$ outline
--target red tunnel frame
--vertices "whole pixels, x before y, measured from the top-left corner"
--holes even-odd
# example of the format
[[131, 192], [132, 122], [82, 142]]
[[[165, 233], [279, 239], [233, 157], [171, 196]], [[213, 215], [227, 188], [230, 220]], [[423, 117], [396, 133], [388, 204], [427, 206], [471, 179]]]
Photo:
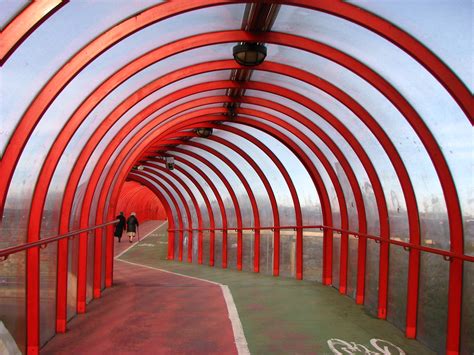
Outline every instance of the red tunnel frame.
[[[453, 284], [456, 280], [453, 279], [457, 276], [460, 276], [457, 281], [458, 281], [459, 285], [456, 286], [458, 287], [450, 287], [450, 300], [455, 299], [455, 300], [461, 299], [460, 296], [461, 298], [459, 291], [463, 282], [459, 282], [460, 281], [462, 280], [462, 262], [459, 262], [461, 261], [456, 259], [451, 263], [450, 274], [450, 286], [453, 286]], [[449, 193], [447, 197], [447, 191], [449, 192], [450, 188], [454, 191], [454, 186], [455, 185], [446, 187], [443, 183], [443, 177], [442, 180], [442, 185], [445, 197], [449, 199], [451, 198], [455, 201], [454, 212], [450, 214], [451, 210], [451, 206], [448, 202], [447, 204], [450, 223], [450, 227], [451, 231], [452, 232], [455, 227], [452, 226], [454, 225], [456, 221], [456, 217], [459, 217], [459, 213], [457, 216], [456, 213], [456, 207], [459, 211], [459, 207], [457, 201], [457, 195], [449, 195]], [[454, 252], [462, 254], [462, 225], [459, 225], [459, 227], [457, 231], [461, 230], [461, 240], [456, 240], [458, 241], [453, 242], [453, 238], [457, 235], [454, 233], [451, 233], [452, 239], [452, 249]], [[442, 80], [440, 80], [445, 86], [454, 87], [455, 87], [457, 82], [461, 85], [461, 89], [458, 89], [460, 88], [448, 90], [453, 95], [457, 95], [461, 96], [462, 90], [464, 88], [461, 83], [457, 80], [451, 81], [455, 84], [448, 85], [444, 83], [446, 82]], [[319, 4], [316, 6], [326, 6], [331, 7], [333, 6], [343, 10], [346, 9], [352, 8], [352, 11], [356, 12], [352, 6], [351, 5], [343, 4], [344, 5], [338, 4], [332, 4], [324, 2], [324, 4]], [[442, 63], [438, 61], [434, 57], [434, 61], [430, 61], [430, 68], [439, 65], [441, 65], [442, 69], [445, 68], [447, 72], [447, 75], [454, 75], [447, 68], [443, 67]], [[410, 37], [408, 35], [401, 31], [397, 32], [403, 35], [408, 36], [409, 41], [406, 43], [411, 42], [410, 43], [413, 47], [413, 43], [419, 46], [423, 49], [425, 48], [422, 45], [415, 41]], [[370, 17], [380, 21], [380, 22], [375, 21], [376, 23], [386, 22], [374, 16], [369, 14], [362, 10], [359, 10], [362, 15], [366, 15]], [[427, 57], [432, 56], [432, 54], [427, 50], [424, 51], [417, 48], [417, 50], [412, 53], [419, 52], [417, 51], [422, 52], [426, 57], [426, 53], [428, 53]], [[451, 301], [450, 303], [449, 301], [450, 305], [451, 306], [455, 308], [456, 309], [457, 309], [459, 305], [459, 311], [460, 309], [460, 301], [459, 303], [456, 301], [456, 304], [453, 306]], [[449, 179], [451, 178], [448, 170], [446, 170], [446, 174], [448, 174], [444, 178], [448, 180], [448, 184], [449, 186]], [[390, 35], [384, 34], [380, 31], [379, 35], [380, 34], [390, 38]], [[451, 316], [450, 319], [449, 323], [451, 326], [453, 322]], [[463, 106], [461, 105], [464, 109], [466, 113], [467, 112], [466, 105]], [[2, 195], [2, 199], [4, 199], [6, 195], [4, 193], [0, 195]], [[29, 260], [34, 261], [35, 257], [33, 257]], [[325, 11], [331, 13], [331, 11], [326, 9]], [[440, 163], [442, 165], [446, 163], [443, 161]], [[5, 158], [2, 161], [2, 165], [4, 164]], [[302, 1], [298, 1], [298, 3], [305, 3]], [[440, 174], [440, 173], [439, 169], [435, 169], [439, 172], [437, 173]], [[459, 97], [456, 101], [460, 102]], [[376, 26], [372, 24], [369, 26], [372, 26], [376, 27]], [[471, 97], [469, 96], [466, 98], [470, 99]], [[453, 314], [453, 311], [448, 313]], [[8, 184], [10, 180], [9, 178], [7, 184]], [[3, 207], [3, 200], [2, 202], [2, 209]], [[449, 344], [447, 345], [448, 349], [449, 349]], [[150, 10], [146, 10], [149, 11], [154, 10], [152, 9]], [[465, 99], [464, 102], [468, 102]], [[427, 152], [430, 152], [429, 148]], [[449, 330], [452, 327], [448, 327]], [[23, 140], [26, 142], [27, 139]], [[436, 161], [435, 163], [435, 168], [436, 166]], [[436, 156], [436, 153], [433, 154]], [[461, 271], [461, 274], [458, 272]], [[455, 324], [454, 324], [455, 327], [457, 325]], [[454, 77], [454, 79], [458, 79], [456, 78]], [[466, 97], [464, 94], [464, 98]], [[9, 171], [7, 168], [7, 172]], [[450, 337], [448, 337], [449, 341]], [[446, 73], [442, 74], [445, 75]], [[352, 16], [354, 16], [353, 13]], [[472, 117], [472, 115], [469, 116]], [[436, 144], [435, 141], [434, 144]], [[455, 329], [454, 332], [456, 332]]]

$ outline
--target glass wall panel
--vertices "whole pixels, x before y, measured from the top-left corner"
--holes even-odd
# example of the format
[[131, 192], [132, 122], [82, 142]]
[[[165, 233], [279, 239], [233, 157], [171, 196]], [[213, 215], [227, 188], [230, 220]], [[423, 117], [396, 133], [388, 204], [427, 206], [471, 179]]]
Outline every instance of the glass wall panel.
[[233, 230], [229, 230], [228, 233], [228, 251], [227, 249], [228, 257], [228, 268], [235, 270], [237, 270], [237, 234], [238, 233]]
[[349, 0], [356, 5], [376, 14], [400, 27], [427, 47], [446, 63], [467, 86], [473, 89], [472, 74], [472, 64], [469, 60], [472, 44], [469, 40], [469, 36], [458, 35], [472, 32], [472, 18], [470, 14], [473, 5], [464, 0], [444, 0], [431, 2], [415, 1], [406, 2], [398, 1], [383, 2], [367, 0]]
[[[184, 158], [185, 160], [190, 162], [203, 172], [207, 176], [208, 176], [220, 194], [226, 208], [226, 214], [227, 222], [229, 227], [233, 227], [237, 226], [235, 214], [231, 200], [230, 195], [225, 186], [216, 174], [204, 164], [197, 160], [185, 154], [174, 152], [168, 152], [175, 157], [175, 166], [178, 165], [189, 171], [191, 173], [198, 179], [202, 179], [199, 175], [191, 169], [187, 167], [185, 163], [181, 162], [178, 158]], [[217, 226], [222, 226], [222, 223], [220, 219], [220, 210], [218, 205], [217, 200], [210, 198], [214, 195], [209, 188], [208, 196], [210, 200], [213, 207], [214, 215], [219, 218], [215, 220]], [[207, 185], [201, 185], [206, 187]]]
[[373, 240], [369, 239], [367, 241], [367, 251], [365, 285], [365, 300], [364, 305], [370, 314], [376, 316], [378, 312], [378, 305], [379, 263], [380, 258], [379, 257], [380, 245]]
[[203, 265], [209, 265], [210, 255], [210, 232], [208, 231], [204, 231], [203, 234]]
[[[207, 140], [199, 138], [196, 141], [204, 144], [218, 151], [230, 160], [241, 172], [247, 181], [255, 197], [257, 204], [260, 221], [260, 226], [264, 226], [273, 225], [273, 221], [272, 210], [267, 191], [262, 181], [250, 164], [238, 154], [236, 152], [220, 143], [215, 142], [211, 139]], [[250, 156], [250, 158], [255, 160], [251, 146], [245, 145], [247, 146], [237, 146], [240, 148]], [[220, 135], [231, 142], [232, 136], [228, 135], [224, 132], [220, 131]], [[248, 228], [253, 225], [247, 225]]]
[[448, 293], [449, 263], [444, 260], [442, 256], [428, 253], [421, 253], [419, 294], [417, 339], [430, 347], [438, 353], [444, 353], [446, 348]]
[[254, 249], [254, 233], [250, 231], [243, 231], [243, 248], [242, 246], [243, 254], [243, 270], [246, 271], [251, 272], [253, 271]]
[[[236, 120], [235, 126], [250, 133], [271, 148], [273, 152], [277, 155], [288, 170], [290, 176], [295, 185], [302, 209], [303, 215], [303, 223], [308, 225], [315, 224], [322, 224], [321, 211], [319, 198], [311, 178], [302, 164], [287, 147], [282, 144], [282, 143], [266, 133], [251, 127], [240, 125]], [[284, 225], [285, 221], [294, 222], [294, 208], [290, 207], [284, 209], [285, 213], [280, 215], [281, 219], [281, 224]], [[291, 217], [284, 217], [287, 215]]]
[[[187, 151], [193, 152], [203, 157], [207, 161], [214, 166], [225, 176], [236, 195], [239, 203], [242, 216], [242, 220], [243, 226], [253, 225], [253, 218], [252, 209], [249, 198], [240, 180], [230, 167], [215, 156], [199, 148], [186, 146], [182, 147]], [[232, 200], [224, 200], [225, 208], [233, 207]], [[230, 221], [229, 214], [228, 216], [228, 222], [230, 226], [233, 226]], [[207, 170], [202, 169], [207, 173], [211, 169], [207, 168]], [[204, 165], [202, 162], [200, 166]], [[219, 191], [223, 191], [220, 188]]]
[[403, 247], [392, 244], [390, 245], [389, 268], [388, 302], [387, 311], [387, 319], [399, 328], [404, 331], [406, 327], [406, 311], [407, 301], [408, 273], [409, 252], [404, 250]]
[[4, 29], [9, 23], [11, 21], [30, 3], [26, 0], [17, 0], [15, 1], [6, 1], [2, 2], [2, 11], [0, 15], [0, 29]]
[[[142, 108], [147, 104], [152, 102], [176, 90], [199, 83], [208, 81], [229, 79], [230, 71], [218, 71], [194, 76], [187, 79], [183, 79], [176, 83], [159, 90], [137, 105], [125, 114], [107, 133], [98, 145], [84, 170], [81, 181], [87, 178], [95, 168], [97, 162], [100, 156], [112, 139], [116, 137], [121, 128], [133, 117], [133, 114], [139, 111], [136, 107]], [[134, 128], [131, 132], [120, 144], [109, 160], [113, 162], [119, 153], [132, 137], [133, 137], [149, 122], [157, 117], [157, 114], [155, 113]], [[82, 140], [78, 137], [74, 136], [67, 148], [65, 154], [78, 155], [77, 144]], [[147, 134], [153, 134], [154, 131], [151, 131]], [[108, 173], [108, 167], [104, 170]]]
[[223, 242], [222, 231], [216, 231], [215, 234], [215, 261], [214, 265], [218, 268], [222, 268], [222, 256], [224, 252], [223, 247]]
[[322, 282], [322, 272], [323, 250], [323, 232], [318, 229], [304, 229], [303, 234], [303, 279], [308, 280]]
[[350, 235], [349, 240], [349, 253], [348, 258], [347, 293], [348, 296], [354, 299], [356, 298], [357, 282], [357, 277], [358, 267], [357, 263], [358, 259], [358, 241], [360, 240]]
[[[294, 231], [286, 230], [282, 230], [280, 234], [280, 276], [285, 277], [296, 277], [296, 234]], [[310, 251], [306, 249], [306, 246], [304, 246], [303, 251], [307, 252]], [[306, 278], [303, 270], [303, 278]]]
[[332, 264], [332, 286], [339, 290], [340, 274], [340, 263], [341, 241], [341, 235], [337, 233], [333, 233], [333, 243]]
[[260, 273], [268, 275], [272, 275], [273, 271], [273, 264], [274, 242], [274, 233], [270, 231], [265, 230], [261, 231], [260, 238]]
[[[2, 85], [0, 85], [0, 96], [9, 105], [1, 105], [2, 129], [0, 142], [0, 152], [4, 150], [9, 137], [16, 126], [26, 107], [33, 99], [44, 85], [55, 73], [59, 68], [71, 58], [71, 54], [76, 52], [98, 35], [118, 22], [143, 9], [157, 2], [156, 0], [144, 0], [139, 3], [124, 1], [117, 2], [113, 8], [106, 2], [82, 1], [69, 3], [60, 9], [58, 13], [50, 17], [29, 36], [2, 67]], [[118, 57], [126, 60], [124, 53], [137, 53], [128, 49]], [[4, 3], [2, 3], [2, 12], [3, 14]], [[112, 65], [109, 70], [114, 70]], [[32, 76], [36, 80], [31, 80]]]
[[[409, 102], [424, 120], [443, 151], [457, 184], [464, 215], [472, 215], [472, 204], [469, 199], [469, 193], [472, 189], [470, 157], [466, 153], [472, 149], [472, 129], [461, 110], [442, 86], [418, 63], [398, 48], [381, 37], [363, 28], [332, 16], [300, 9], [285, 7], [279, 15], [279, 20], [276, 28], [319, 40], [340, 49], [362, 61], [392, 84]], [[395, 112], [393, 107], [387, 112], [384, 108], [384, 100], [374, 100], [374, 105], [365, 106], [390, 134], [407, 167], [417, 195], [418, 206], [421, 212], [427, 215], [426, 224], [443, 222], [446, 215], [446, 207], [440, 186], [430, 160], [425, 149], [404, 119], [387, 119]], [[422, 227], [423, 243], [428, 244], [434, 241], [440, 248], [448, 248], [446, 235], [438, 234], [434, 236]], [[370, 99], [374, 92], [361, 86], [347, 89], [343, 86], [344, 90], [360, 100], [365, 97]], [[463, 13], [462, 7], [457, 9], [454, 3], [442, 5], [438, 2], [429, 13], [440, 12], [437, 16], [446, 15], [443, 10], [446, 6], [451, 8], [446, 14]], [[346, 78], [347, 70], [342, 70], [332, 77], [339, 82], [351, 83]], [[301, 16], [297, 28], [288, 23], [290, 16]], [[462, 57], [462, 51], [460, 47], [452, 56]], [[402, 17], [405, 9], [390, 17], [395, 18]], [[431, 18], [425, 17], [423, 22], [437, 23]], [[472, 67], [459, 64], [458, 70], [463, 67], [472, 71]], [[425, 25], [421, 25], [416, 33], [424, 32]], [[380, 52], [387, 59], [380, 62]], [[384, 7], [379, 4], [373, 8]], [[324, 70], [323, 75], [331, 71]], [[390, 6], [383, 11], [389, 11]], [[396, 219], [390, 222], [400, 222]], [[316, 59], [312, 62], [316, 65]]]
[[[280, 225], [295, 225], [294, 215], [294, 211], [291, 220], [282, 220], [282, 218], [289, 217], [290, 212], [286, 213], [286, 210], [294, 209], [293, 203], [288, 186], [281, 173], [272, 160], [262, 150], [252, 143], [236, 134], [215, 129], [214, 134], [232, 142], [249, 154], [256, 162], [268, 180], [271, 186], [276, 199], [280, 218]], [[260, 209], [261, 226], [273, 226], [273, 218], [270, 205], [269, 204], [265, 210]], [[255, 194], [258, 199], [259, 197], [259, 206], [261, 206], [260, 195], [264, 194], [262, 189], [259, 194]], [[263, 196], [263, 203], [268, 197]], [[242, 127], [246, 130], [248, 127]], [[260, 142], [265, 143], [261, 139]]]
[[[26, 252], [21, 252], [10, 255], [7, 260], [1, 262], [0, 275], [0, 281], [2, 285], [0, 288], [0, 320], [14, 339], [22, 353], [25, 353], [26, 347], [26, 313], [25, 315], [26, 294], [25, 289], [26, 285], [25, 270]], [[2, 249], [8, 247], [5, 241], [10, 241], [10, 238], [3, 239], [0, 244]], [[6, 230], [2, 228], [2, 237], [6, 235], [10, 237], [14, 235], [5, 234]]]

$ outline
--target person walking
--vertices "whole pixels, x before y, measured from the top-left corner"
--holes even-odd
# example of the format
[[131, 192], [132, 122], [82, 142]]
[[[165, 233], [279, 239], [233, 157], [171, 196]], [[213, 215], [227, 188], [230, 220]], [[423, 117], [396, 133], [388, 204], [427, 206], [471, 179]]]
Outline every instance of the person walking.
[[118, 238], [119, 244], [121, 241], [122, 235], [124, 230], [126, 226], [126, 220], [123, 212], [119, 212], [121, 213], [115, 218], [119, 220], [119, 222], [115, 225], [114, 236]]
[[132, 243], [133, 239], [138, 232], [139, 221], [138, 220], [136, 217], [136, 213], [134, 212], [133, 211], [129, 217], [128, 216], [127, 223], [127, 234], [129, 238], [129, 242]]

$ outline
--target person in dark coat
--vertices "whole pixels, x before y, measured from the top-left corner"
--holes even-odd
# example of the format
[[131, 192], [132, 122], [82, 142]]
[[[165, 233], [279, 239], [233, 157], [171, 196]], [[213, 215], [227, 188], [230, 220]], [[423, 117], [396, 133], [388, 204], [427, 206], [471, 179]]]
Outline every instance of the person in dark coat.
[[115, 218], [119, 220], [119, 222], [115, 225], [114, 236], [117, 237], [118, 237], [118, 241], [121, 242], [121, 238], [124, 230], [126, 226], [126, 220], [123, 212], [119, 212], [121, 213]]
[[129, 242], [132, 243], [133, 239], [138, 232], [139, 221], [138, 220], [136, 217], [136, 213], [134, 212], [132, 212], [130, 216], [127, 220], [127, 234], [129, 238]]

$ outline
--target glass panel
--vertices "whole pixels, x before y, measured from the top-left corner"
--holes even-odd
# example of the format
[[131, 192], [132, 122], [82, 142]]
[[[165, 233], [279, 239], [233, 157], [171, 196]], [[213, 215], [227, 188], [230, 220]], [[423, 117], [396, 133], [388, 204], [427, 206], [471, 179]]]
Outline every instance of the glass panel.
[[[71, 58], [71, 54], [76, 52], [99, 34], [118, 22], [156, 2], [156, 0], [146, 0], [138, 2], [120, 1], [112, 7], [106, 2], [84, 1], [67, 3], [67, 6], [62, 7], [59, 13], [50, 17], [29, 36], [2, 67], [2, 85], [0, 85], [0, 94], [3, 103], [8, 101], [8, 105], [1, 105], [2, 129], [0, 142], [0, 151], [3, 151], [10, 135], [25, 110], [25, 105], [31, 102], [49, 78], [65, 63]], [[124, 63], [130, 59], [125, 58], [124, 53], [131, 53], [135, 56], [137, 52], [129, 49], [118, 56]], [[109, 73], [110, 73], [117, 67], [110, 66]], [[94, 77], [88, 77], [90, 81], [95, 82]], [[156, 44], [156, 39], [162, 36], [157, 36], [153, 40]], [[4, 7], [2, 2], [2, 13]], [[56, 38], [52, 42], [51, 38]], [[31, 80], [32, 76], [36, 80]]]
[[441, 0], [428, 2], [420, 1], [388, 1], [384, 2], [365, 0], [350, 0], [357, 6], [363, 8], [380, 16], [395, 24], [423, 43], [440, 58], [463, 80], [465, 84], [473, 90], [472, 73], [472, 64], [469, 59], [472, 52], [472, 43], [468, 35], [464, 36], [458, 34], [469, 34], [472, 30], [472, 3], [464, 0]]
[[274, 233], [266, 230], [261, 231], [260, 238], [260, 272], [267, 275], [273, 275], [273, 264], [274, 242]]
[[229, 231], [228, 232], [228, 252], [227, 250], [228, 256], [228, 268], [235, 270], [237, 270], [237, 234], [235, 231], [231, 230]]
[[0, 29], [3, 30], [9, 23], [15, 17], [30, 3], [26, 0], [4, 0], [1, 5], [3, 10], [0, 13]]
[[[425, 121], [429, 129], [434, 135], [443, 151], [460, 191], [462, 207], [465, 215], [472, 215], [472, 204], [469, 200], [469, 188], [472, 192], [470, 157], [466, 153], [472, 146], [472, 129], [461, 110], [442, 86], [420, 65], [391, 43], [361, 27], [340, 19], [320, 13], [288, 7], [283, 7], [274, 29], [295, 33], [306, 37], [318, 39], [355, 57], [377, 72], [394, 86], [409, 102]], [[436, 223], [444, 221], [446, 214], [446, 208], [441, 188], [426, 150], [409, 125], [392, 106], [383, 99], [379, 99], [380, 95], [365, 82], [361, 80], [356, 84], [347, 70], [338, 70], [336, 75], [329, 69], [338, 67], [318, 57], [308, 56], [313, 59], [310, 64], [316, 68], [315, 73], [325, 78], [330, 73], [331, 80], [363, 104], [388, 132], [406, 164], [417, 195], [417, 200], [420, 211], [430, 216]], [[443, 5], [439, 7], [435, 5], [429, 13], [438, 12], [444, 16]], [[288, 21], [295, 15], [300, 19], [297, 28]], [[430, 238], [422, 225], [422, 242]], [[298, 56], [298, 63], [304, 67], [307, 60], [301, 61], [303, 54]], [[392, 18], [402, 17], [405, 10], [398, 11]], [[437, 22], [427, 16], [422, 22], [432, 22], [434, 26]], [[387, 60], [379, 61], [379, 53], [383, 53]], [[452, 54], [462, 58], [462, 49]], [[449, 248], [446, 239], [439, 247]], [[400, 194], [396, 192], [397, 203], [402, 200]], [[458, 11], [457, 9], [445, 12], [451, 14]], [[391, 217], [392, 224], [400, 221]], [[383, 5], [379, 4], [375, 8], [379, 8]], [[425, 26], [421, 25], [420, 30]]]
[[348, 296], [354, 299], [356, 298], [357, 280], [357, 275], [358, 267], [357, 263], [358, 257], [358, 241], [360, 240], [350, 235], [349, 240], [349, 244], [348, 267], [347, 290]]
[[438, 255], [426, 253], [421, 253], [419, 294], [417, 339], [427, 345], [438, 353], [444, 353], [446, 348], [447, 320], [448, 296], [449, 262], [444, 261], [442, 257]]
[[[257, 204], [260, 221], [260, 226], [264, 226], [273, 225], [273, 221], [272, 210], [267, 191], [262, 181], [250, 164], [234, 151], [222, 144], [213, 141], [212, 139], [208, 140], [198, 138], [196, 141], [204, 144], [217, 150], [231, 161], [241, 172], [249, 184], [255, 197]], [[252, 149], [247, 145], [237, 146], [245, 151], [244, 152], [248, 154], [250, 158], [256, 161]], [[232, 139], [236, 135], [230, 135], [225, 132], [220, 131], [216, 131], [216, 134], [233, 143]], [[253, 225], [246, 225], [246, 227], [254, 226]]]
[[243, 270], [246, 271], [252, 272], [253, 271], [254, 249], [254, 233], [250, 231], [244, 231], [243, 234], [243, 248], [242, 246], [243, 252]]
[[[280, 236], [280, 276], [285, 277], [295, 277], [296, 273], [296, 233], [292, 231], [286, 230], [282, 230]], [[305, 245], [302, 251], [307, 252]], [[305, 274], [303, 272], [304, 278], [306, 278]]]
[[[242, 215], [242, 222], [244, 226], [253, 225], [253, 220], [252, 211], [249, 199], [243, 186], [235, 173], [225, 164], [221, 160], [199, 148], [191, 147], [188, 146], [183, 148], [187, 151], [196, 153], [201, 156], [207, 161], [218, 169], [225, 176], [235, 193], [237, 197]], [[199, 162], [199, 167], [209, 176], [208, 172], [217, 177], [216, 179], [212, 178], [212, 181], [220, 180], [209, 168], [205, 167], [203, 163]], [[227, 216], [229, 226], [236, 226], [236, 218], [231, 214]], [[226, 207], [234, 206], [230, 200], [224, 200]], [[226, 189], [224, 184], [222, 182], [221, 188], [217, 187], [220, 192]]]
[[214, 265], [218, 268], [222, 268], [222, 256], [224, 251], [223, 250], [223, 241], [222, 243], [223, 238], [222, 234], [224, 234], [220, 231], [216, 231], [215, 234], [215, 261]]
[[[331, 137], [347, 158], [352, 167], [361, 187], [366, 209], [369, 233], [378, 234], [378, 214], [373, 192], [372, 187], [365, 171], [359, 159], [351, 148], [338, 132], [318, 115], [304, 107], [294, 102], [277, 95], [269, 94], [258, 91], [247, 90], [248, 95], [274, 100], [300, 113], [314, 122]], [[375, 168], [380, 177], [381, 171], [390, 177], [390, 166], [387, 166], [387, 158], [378, 157], [381, 147], [369, 133], [363, 131], [367, 129], [355, 118], [352, 120], [346, 123], [348, 127], [358, 127], [350, 129], [364, 148], [370, 152], [369, 156], [375, 159]], [[353, 114], [328, 96], [319, 100], [319, 103], [325, 105], [328, 110], [328, 104], [333, 112], [338, 117], [345, 120]], [[314, 95], [315, 89], [307, 88], [302, 95], [309, 96]], [[308, 129], [303, 129], [307, 134], [318, 142], [314, 134], [310, 134]], [[351, 219], [354, 220], [355, 215], [351, 213]], [[287, 82], [281, 86], [288, 87]], [[387, 183], [382, 179], [383, 186]], [[294, 90], [298, 91], [298, 87], [295, 87]], [[381, 167], [377, 168], [380, 161]], [[274, 78], [271, 82], [275, 83]]]
[[57, 243], [52, 243], [46, 248], [40, 250], [40, 344], [42, 345], [55, 335], [56, 331], [55, 327], [56, 317], [56, 292], [57, 252]]
[[379, 250], [380, 244], [377, 244], [374, 240], [368, 239], [367, 242], [367, 254], [366, 265], [365, 288], [365, 300], [364, 305], [368, 312], [375, 316], [377, 315], [378, 311], [378, 292], [379, 270]]
[[[0, 266], [0, 282], [2, 286], [0, 288], [0, 320], [14, 339], [22, 353], [25, 353], [26, 345], [26, 316], [25, 312], [26, 298], [25, 288], [26, 284], [25, 275], [25, 268], [26, 252], [20, 252], [9, 256], [6, 261], [1, 262]], [[4, 240], [10, 241], [10, 238], [2, 238], [1, 248], [8, 247]], [[6, 235], [2, 230], [2, 237]]]
[[[293, 225], [295, 224], [293, 203], [289, 189], [282, 175], [273, 162], [262, 150], [249, 141], [233, 133], [226, 132], [220, 131], [215, 131], [215, 134], [234, 143], [246, 152], [250, 154], [252, 158], [256, 161], [268, 180], [273, 190], [278, 207], [281, 225]], [[260, 210], [261, 226], [271, 226], [273, 218], [272, 218], [270, 210], [264, 211]], [[252, 135], [250, 127], [243, 127], [245, 132]], [[272, 142], [259, 139], [258, 139], [261, 143], [270, 144]], [[230, 125], [235, 127], [235, 125]]]
[[332, 286], [339, 290], [340, 280], [340, 263], [341, 241], [341, 235], [334, 232], [333, 236], [333, 240], [332, 269]]
[[68, 246], [69, 253], [68, 258], [68, 283], [67, 290], [68, 288], [67, 299], [67, 315], [68, 321], [76, 315], [77, 305], [77, 282], [78, 262], [78, 258], [79, 240], [77, 236], [74, 239], [69, 241]]
[[322, 271], [323, 249], [323, 232], [318, 229], [305, 229], [303, 233], [303, 279], [308, 280], [322, 282]]
[[[311, 178], [302, 164], [287, 147], [268, 134], [254, 128], [247, 126], [242, 126], [236, 122], [237, 127], [248, 132], [271, 148], [274, 153], [278, 156], [288, 171], [295, 185], [302, 209], [303, 219], [303, 223], [307, 225], [316, 224], [321, 224], [321, 216], [319, 198]], [[280, 215], [282, 225], [286, 224], [286, 220], [290, 224], [294, 224], [294, 208], [284, 208], [285, 213]]]
[[387, 312], [387, 319], [399, 328], [404, 331], [406, 327], [406, 312], [407, 296], [408, 274], [408, 270], [409, 252], [405, 251], [402, 247], [392, 244], [390, 246], [389, 269], [388, 301]]
[[204, 231], [203, 234], [203, 265], [209, 265], [210, 255], [210, 235], [209, 231]]

